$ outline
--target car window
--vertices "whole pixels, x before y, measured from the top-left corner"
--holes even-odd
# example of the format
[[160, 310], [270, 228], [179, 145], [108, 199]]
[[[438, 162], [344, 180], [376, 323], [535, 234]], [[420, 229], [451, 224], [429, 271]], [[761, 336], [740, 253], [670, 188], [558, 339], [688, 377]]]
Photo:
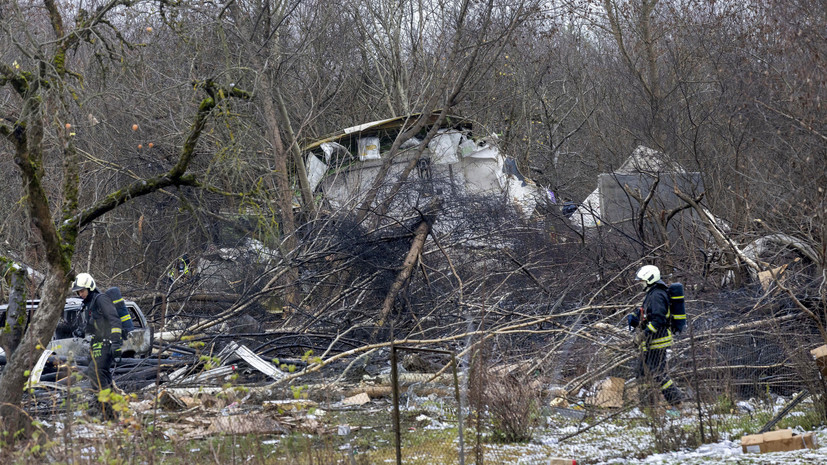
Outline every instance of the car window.
[[137, 314], [135, 305], [130, 303], [127, 303], [127, 308], [129, 312], [134, 325], [136, 329], [138, 328], [142, 328], [144, 327], [141, 320]]

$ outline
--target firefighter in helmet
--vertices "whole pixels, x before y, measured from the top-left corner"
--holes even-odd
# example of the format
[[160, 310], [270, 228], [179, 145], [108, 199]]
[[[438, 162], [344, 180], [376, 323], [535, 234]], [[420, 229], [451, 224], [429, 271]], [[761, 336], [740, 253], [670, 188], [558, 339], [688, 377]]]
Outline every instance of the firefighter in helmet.
[[667, 359], [667, 348], [672, 345], [672, 334], [668, 320], [670, 300], [666, 283], [661, 280], [660, 270], [655, 265], [645, 265], [640, 268], [636, 275], [636, 281], [640, 282], [646, 291], [643, 303], [636, 314], [632, 314], [628, 316], [629, 327], [639, 328], [635, 340], [637, 345], [641, 351], [638, 372], [640, 378], [653, 380], [659, 388], [665, 399], [673, 409], [679, 407], [682, 399], [682, 394], [668, 374]]
[[83, 316], [86, 326], [74, 336], [82, 337], [91, 334], [91, 352], [92, 358], [88, 368], [84, 374], [89, 378], [93, 388], [100, 390], [112, 387], [112, 378], [111, 369], [113, 361], [120, 361], [122, 342], [122, 324], [111, 298], [97, 289], [95, 282], [91, 275], [87, 273], [81, 273], [76, 276], [72, 289], [83, 301]]

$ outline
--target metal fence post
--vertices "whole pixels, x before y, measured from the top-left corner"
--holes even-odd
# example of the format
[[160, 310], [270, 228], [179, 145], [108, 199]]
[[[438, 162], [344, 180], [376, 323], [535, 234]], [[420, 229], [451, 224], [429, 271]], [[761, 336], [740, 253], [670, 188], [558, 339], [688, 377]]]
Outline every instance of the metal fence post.
[[391, 346], [391, 378], [393, 402], [393, 417], [395, 444], [396, 456], [396, 461], [397, 465], [401, 465], [401, 441], [399, 395], [399, 385], [397, 363], [397, 347], [392, 343]]
[[699, 424], [701, 441], [702, 445], [706, 442], [705, 437], [705, 433], [703, 419], [703, 413], [700, 396], [696, 350], [693, 327], [692, 322], [689, 322], [689, 330], [691, 349], [693, 369], [693, 382], [695, 393]]
[[457, 415], [458, 423], [459, 454], [459, 465], [465, 465], [464, 456], [464, 437], [461, 396], [459, 386], [458, 367], [456, 358], [452, 352], [451, 357], [453, 368], [453, 373], [455, 389], [455, 393], [458, 405]]

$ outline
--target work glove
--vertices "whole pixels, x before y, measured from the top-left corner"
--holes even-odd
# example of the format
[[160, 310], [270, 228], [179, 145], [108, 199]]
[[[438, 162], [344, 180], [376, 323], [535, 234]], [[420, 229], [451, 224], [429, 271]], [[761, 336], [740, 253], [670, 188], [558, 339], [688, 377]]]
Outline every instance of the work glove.
[[115, 341], [111, 343], [110, 348], [113, 357], [116, 363], [121, 363], [122, 359], [122, 341]]
[[636, 314], [632, 313], [628, 315], [627, 316], [627, 320], [628, 326], [630, 331], [634, 331], [635, 328], [637, 328], [640, 322], [640, 319]]
[[83, 338], [85, 334], [84, 335], [84, 330], [81, 328], [77, 328], [73, 331], [72, 335], [77, 338]]

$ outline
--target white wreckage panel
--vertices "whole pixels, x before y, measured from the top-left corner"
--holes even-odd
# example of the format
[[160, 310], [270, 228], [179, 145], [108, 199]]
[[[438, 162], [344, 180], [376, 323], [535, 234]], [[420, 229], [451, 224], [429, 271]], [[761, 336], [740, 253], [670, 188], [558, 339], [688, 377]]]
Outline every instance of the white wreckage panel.
[[373, 160], [380, 159], [380, 141], [379, 137], [363, 137], [358, 140], [358, 156], [359, 160]]
[[[614, 173], [624, 174], [670, 172], [685, 173], [684, 168], [677, 164], [669, 162], [663, 159], [663, 154], [653, 149], [643, 146], [638, 146], [633, 152]], [[576, 227], [591, 228], [601, 225], [601, 213], [599, 187], [588, 195], [571, 216], [570, 220]]]
[[428, 143], [428, 148], [432, 154], [432, 164], [453, 164], [459, 162], [458, 154], [458, 150], [461, 139], [463, 138], [461, 132], [454, 130], [440, 130], [436, 136]]
[[[506, 184], [501, 161], [496, 158], [477, 158], [467, 157], [463, 159], [462, 165], [465, 182], [464, 186], [467, 192], [471, 194], [495, 194], [503, 192]], [[490, 154], [494, 152], [489, 148], [483, 149]]]
[[25, 386], [25, 389], [31, 389], [39, 384], [42, 373], [49, 358], [54, 352], [51, 350], [47, 349], [43, 351], [43, 352], [32, 370], [31, 370], [29, 378]]
[[307, 161], [306, 163], [308, 179], [311, 191], [314, 191], [323, 178], [326, 173], [327, 165], [320, 160], [315, 155], [311, 154], [307, 157]]
[[[492, 142], [478, 145], [458, 130], [441, 130], [429, 144], [423, 158], [430, 159], [430, 172], [450, 179], [454, 186], [468, 194], [504, 195], [523, 217], [527, 218], [533, 213], [539, 196], [545, 196], [545, 192], [529, 180], [505, 171], [506, 158]], [[327, 200], [335, 210], [351, 208], [361, 202], [381, 169], [383, 161], [367, 157], [333, 173], [329, 173], [330, 166], [310, 152], [307, 156], [308, 176], [314, 190], [318, 187], [324, 191]], [[390, 179], [399, 175], [411, 158], [417, 144], [404, 144], [389, 173]], [[345, 147], [335, 143], [326, 143], [321, 145], [326, 161], [330, 161], [332, 153]], [[360, 159], [363, 149], [363, 141], [369, 138], [363, 138], [358, 141]], [[323, 173], [329, 174], [320, 178]]]

